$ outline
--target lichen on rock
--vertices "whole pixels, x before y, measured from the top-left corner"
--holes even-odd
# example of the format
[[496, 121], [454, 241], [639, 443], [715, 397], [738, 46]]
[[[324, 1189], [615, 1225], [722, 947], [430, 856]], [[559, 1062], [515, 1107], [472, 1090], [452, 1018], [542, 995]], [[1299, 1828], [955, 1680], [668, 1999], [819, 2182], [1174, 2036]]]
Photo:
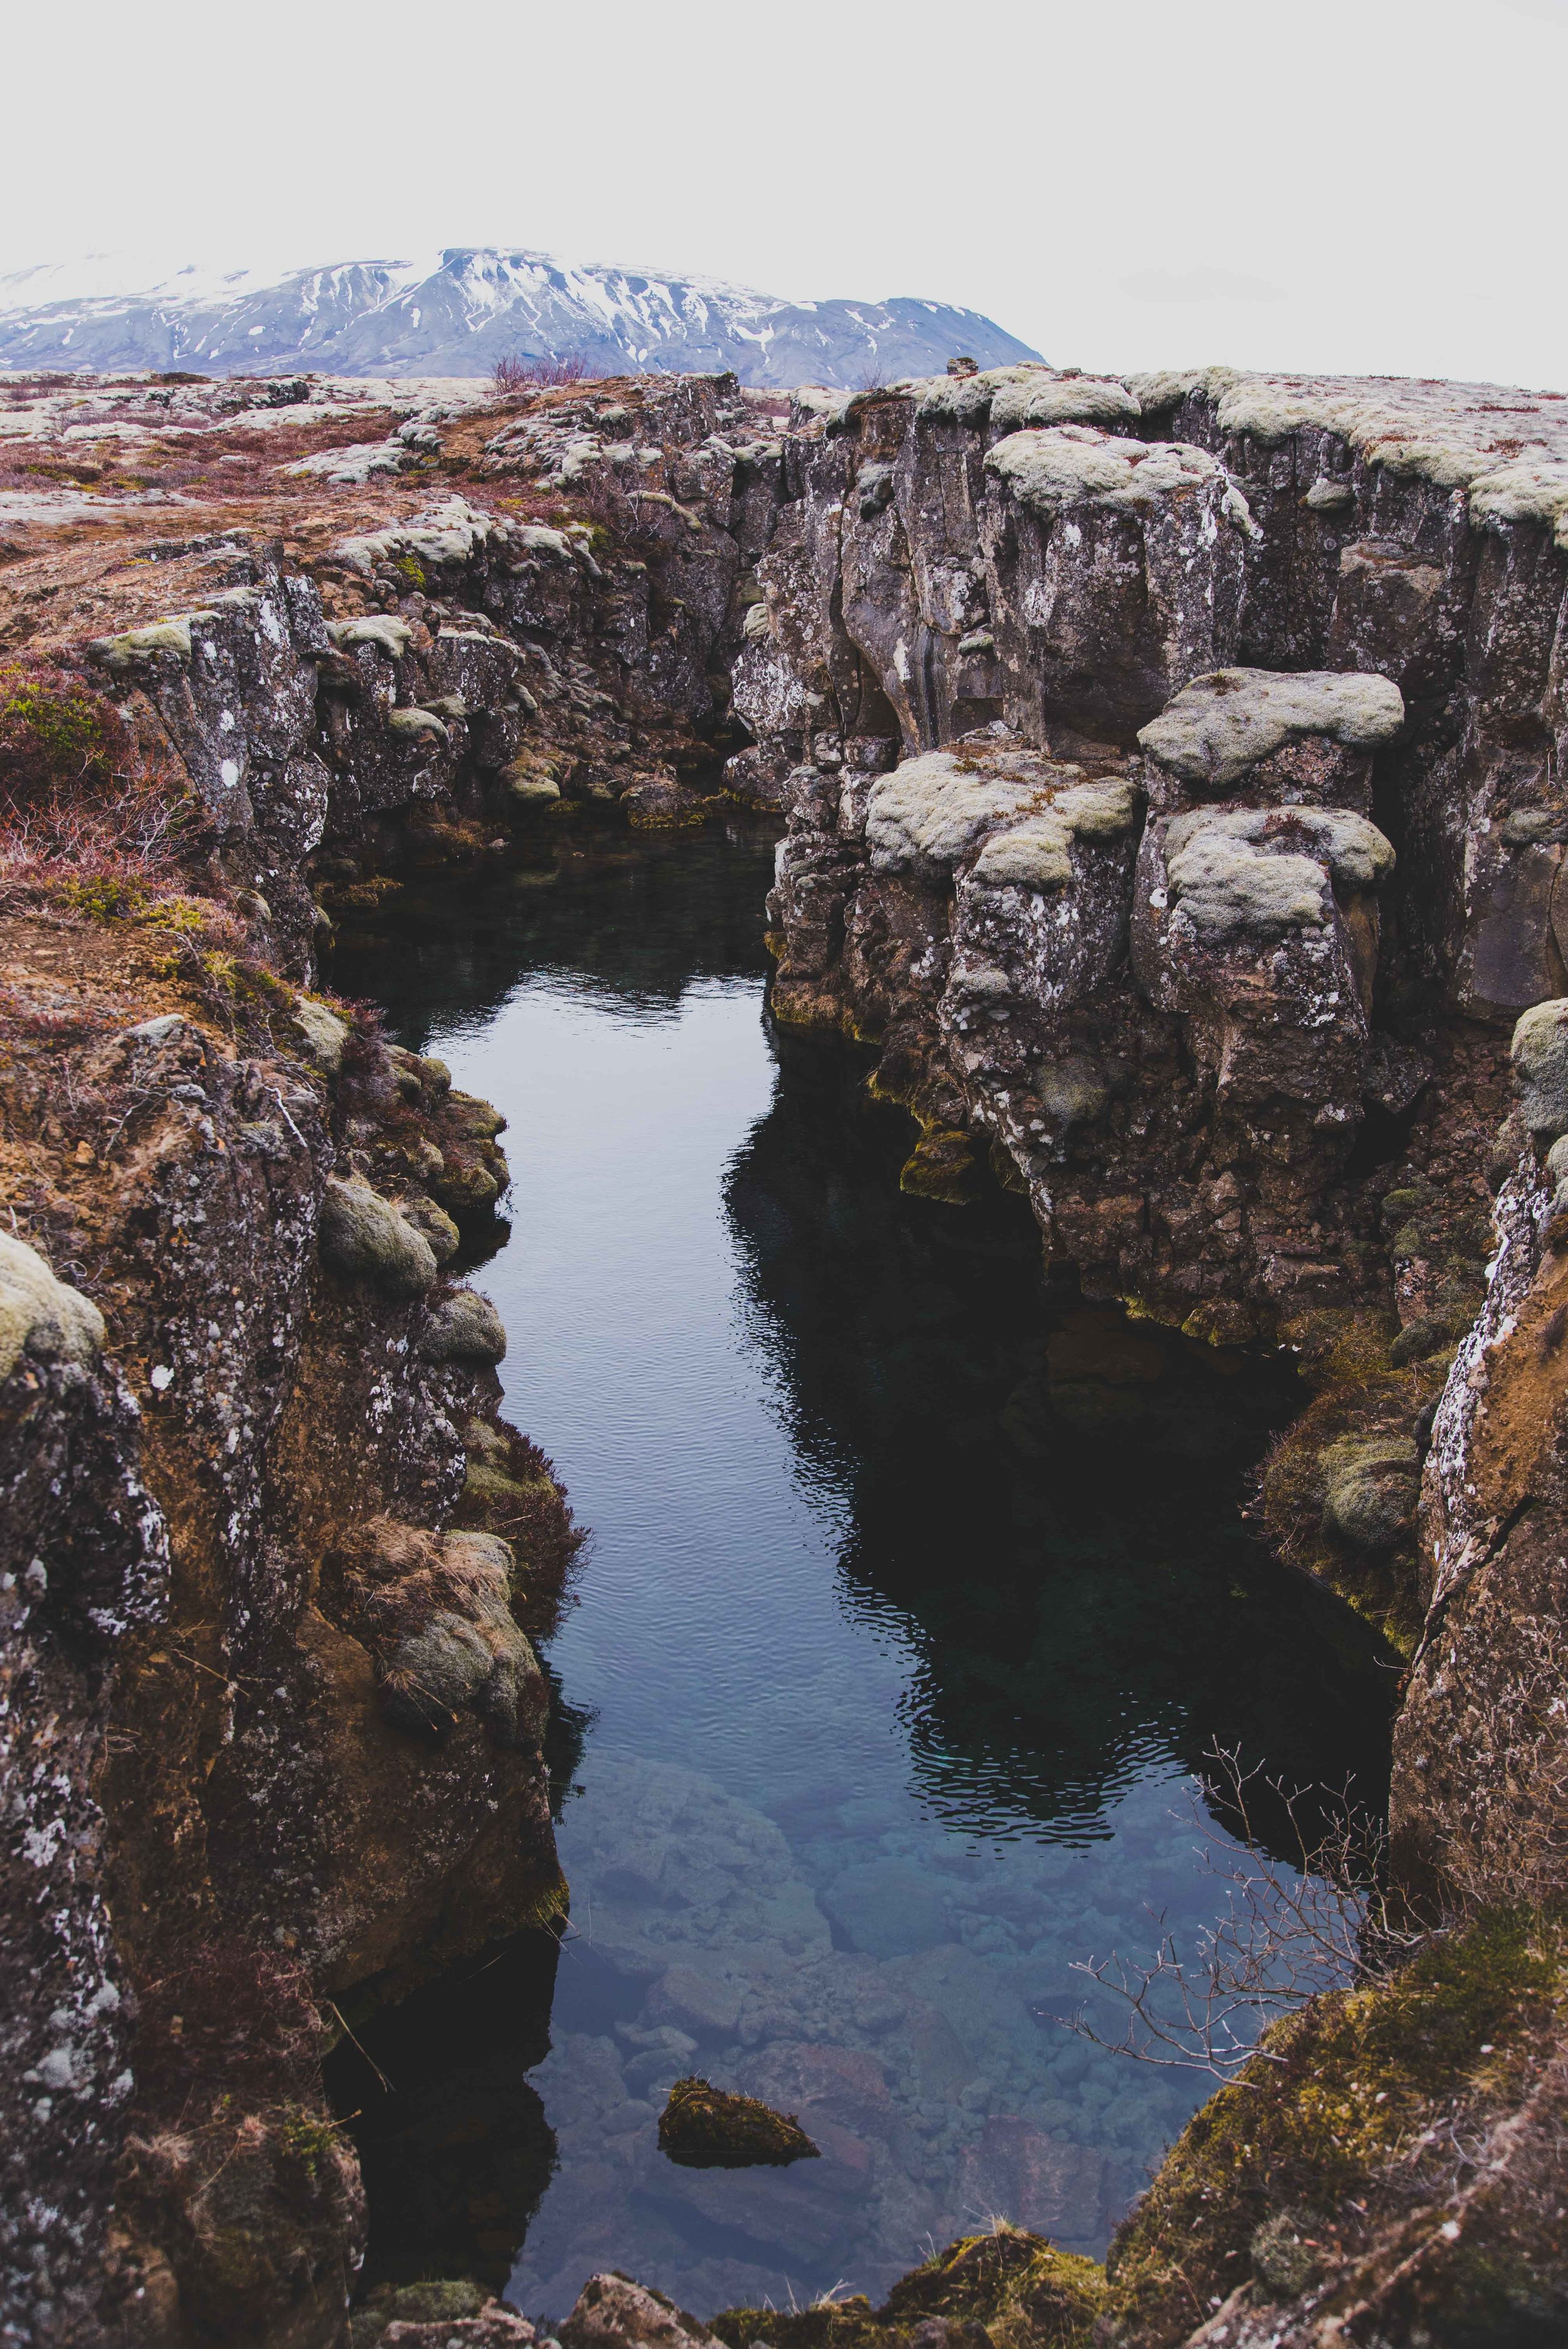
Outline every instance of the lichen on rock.
[[1351, 812], [1306, 809], [1193, 812], [1172, 820], [1165, 836], [1165, 864], [1172, 903], [1198, 936], [1209, 943], [1239, 936], [1266, 940], [1294, 930], [1323, 929], [1330, 921], [1329, 888], [1367, 892], [1378, 886], [1394, 866], [1394, 850], [1374, 825]]
[[1033, 853], [1037, 862], [1049, 853], [1063, 854], [1071, 831], [1114, 823], [1124, 830], [1131, 823], [1131, 802], [1090, 785], [1064, 807], [1061, 798], [1049, 799], [1053, 787], [1081, 784], [1081, 770], [1053, 762], [1019, 746], [984, 745], [975, 750], [934, 751], [904, 761], [891, 773], [872, 782], [866, 808], [866, 838], [873, 871], [891, 873], [912, 871], [934, 877], [947, 875], [988, 833], [1047, 804], [1053, 811], [1047, 820], [1055, 851], [1039, 846]]
[[1373, 748], [1394, 740], [1405, 724], [1405, 704], [1398, 687], [1380, 676], [1326, 672], [1289, 673], [1231, 667], [1193, 679], [1138, 736], [1143, 750], [1184, 781], [1217, 792], [1229, 789], [1253, 766], [1303, 735], [1321, 734], [1352, 747]]
[[57, 1278], [43, 1256], [10, 1234], [0, 1234], [0, 1380], [8, 1379], [25, 1352], [41, 1361], [83, 1364], [96, 1358], [105, 1343], [104, 1317], [89, 1299]]
[[1132, 831], [1140, 806], [1137, 788], [1129, 779], [1118, 777], [1068, 784], [1057, 788], [1040, 812], [989, 834], [972, 867], [970, 877], [976, 885], [1051, 891], [1068, 887], [1074, 875], [1070, 850], [1075, 840], [1112, 841], [1125, 837]]
[[372, 646], [397, 662], [407, 657], [412, 643], [412, 631], [407, 623], [392, 615], [372, 614], [350, 621], [328, 623], [328, 633], [335, 646], [350, 652], [363, 646]]
[[665, 2294], [613, 2271], [590, 2277], [558, 2333], [562, 2349], [707, 2349], [713, 2337], [705, 2324], [681, 2309]]
[[995, 444], [985, 456], [985, 469], [1007, 486], [1021, 505], [1047, 519], [1079, 502], [1140, 512], [1149, 512], [1165, 498], [1224, 482], [1223, 470], [1209, 453], [1190, 445], [1123, 440], [1084, 424], [1016, 431]]

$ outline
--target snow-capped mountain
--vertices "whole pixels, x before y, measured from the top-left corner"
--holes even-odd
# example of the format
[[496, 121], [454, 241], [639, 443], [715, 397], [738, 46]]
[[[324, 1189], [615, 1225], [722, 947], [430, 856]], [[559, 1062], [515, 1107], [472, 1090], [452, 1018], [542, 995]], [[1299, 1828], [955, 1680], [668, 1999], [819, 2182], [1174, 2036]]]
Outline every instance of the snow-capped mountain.
[[184, 369], [214, 374], [316, 371], [353, 375], [487, 375], [499, 358], [582, 356], [594, 371], [612, 373], [732, 369], [748, 385], [780, 388], [808, 382], [837, 387], [934, 371], [961, 352], [987, 366], [1038, 356], [978, 313], [919, 299], [792, 303], [706, 278], [597, 265], [566, 265], [531, 251], [462, 247], [424, 262], [356, 262], [273, 274], [246, 269], [223, 277], [190, 267], [133, 294], [114, 289], [112, 264], [37, 267], [0, 277], [0, 371]]

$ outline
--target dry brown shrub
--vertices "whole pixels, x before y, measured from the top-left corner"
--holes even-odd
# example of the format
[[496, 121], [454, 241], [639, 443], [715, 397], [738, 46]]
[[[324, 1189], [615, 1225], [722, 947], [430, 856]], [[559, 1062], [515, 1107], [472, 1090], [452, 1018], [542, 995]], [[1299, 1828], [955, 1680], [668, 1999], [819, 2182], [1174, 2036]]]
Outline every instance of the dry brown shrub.
[[80, 910], [104, 916], [133, 912], [173, 881], [180, 857], [200, 844], [202, 815], [183, 778], [153, 767], [137, 753], [115, 704], [77, 675], [50, 665], [17, 657], [0, 667], [0, 904], [15, 905], [40, 897], [81, 899]]

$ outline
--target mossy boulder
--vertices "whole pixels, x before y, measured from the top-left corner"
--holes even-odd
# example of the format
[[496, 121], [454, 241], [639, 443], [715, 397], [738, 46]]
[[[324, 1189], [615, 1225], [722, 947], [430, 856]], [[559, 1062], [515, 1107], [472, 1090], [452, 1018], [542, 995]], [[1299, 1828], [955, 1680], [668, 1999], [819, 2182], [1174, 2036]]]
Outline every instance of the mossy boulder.
[[348, 1624], [373, 1654], [381, 1708], [398, 1727], [440, 1740], [468, 1713], [478, 1714], [500, 1745], [538, 1745], [547, 1717], [550, 1694], [533, 1647], [511, 1611], [518, 1568], [511, 1544], [492, 1533], [467, 1528], [438, 1535], [385, 1516], [366, 1521], [346, 1537], [332, 1560]]
[[480, 1161], [454, 1162], [449, 1155], [440, 1169], [432, 1169], [429, 1175], [430, 1186], [441, 1206], [454, 1216], [472, 1214], [493, 1204], [502, 1189], [502, 1180], [491, 1168]]
[[947, 2326], [970, 2338], [970, 2327], [983, 2327], [995, 2349], [1088, 2349], [1106, 2301], [1105, 2272], [1097, 2263], [1002, 2222], [985, 2233], [959, 2239], [896, 2282], [880, 2310], [861, 2296], [788, 2313], [744, 2308], [728, 2310], [711, 2319], [711, 2331], [731, 2349], [747, 2349], [760, 2337], [774, 2349], [898, 2349], [912, 2339], [933, 2340], [928, 2325]]
[[455, 1130], [466, 1137], [477, 1141], [491, 1141], [506, 1129], [506, 1117], [489, 1102], [449, 1086], [445, 1095], [449, 1120]]
[[356, 1176], [346, 1181], [329, 1177], [320, 1216], [320, 1250], [324, 1262], [347, 1278], [369, 1279], [394, 1296], [413, 1297], [431, 1286], [437, 1276], [437, 1260], [429, 1241], [363, 1179]]
[[398, 1202], [398, 1211], [408, 1223], [428, 1240], [438, 1266], [444, 1267], [459, 1252], [460, 1235], [454, 1220], [437, 1202], [423, 1194], [413, 1194]]
[[552, 806], [560, 802], [562, 796], [560, 782], [549, 762], [536, 752], [527, 751], [518, 754], [500, 770], [501, 779], [514, 805], [520, 809]]
[[1524, 1012], [1514, 1028], [1511, 1049], [1519, 1113], [1529, 1131], [1539, 1141], [1550, 1141], [1568, 1132], [1568, 997], [1542, 1001]]
[[676, 2161], [692, 2167], [781, 2166], [799, 2159], [819, 2158], [819, 2149], [793, 2116], [782, 2115], [758, 2099], [717, 2089], [704, 2078], [690, 2076], [675, 2082], [657, 2128], [660, 2149]]
[[1392, 1548], [1411, 1532], [1419, 1487], [1420, 1454], [1413, 1442], [1397, 1437], [1349, 1437], [1331, 1446], [1324, 1459], [1324, 1528], [1361, 1552], [1377, 1554]]
[[59, 1281], [43, 1257], [17, 1237], [0, 1233], [0, 1380], [9, 1377], [24, 1350], [41, 1360], [85, 1363], [96, 1357], [105, 1341], [105, 1325], [98, 1308], [77, 1290]]
[[471, 1289], [459, 1288], [434, 1307], [418, 1344], [422, 1358], [434, 1361], [469, 1361], [495, 1364], [503, 1359], [508, 1347], [504, 1322], [491, 1301]]
[[312, 1058], [330, 1074], [335, 1074], [341, 1067], [345, 1047], [351, 1032], [348, 1022], [327, 1006], [306, 995], [297, 997], [293, 1019]]

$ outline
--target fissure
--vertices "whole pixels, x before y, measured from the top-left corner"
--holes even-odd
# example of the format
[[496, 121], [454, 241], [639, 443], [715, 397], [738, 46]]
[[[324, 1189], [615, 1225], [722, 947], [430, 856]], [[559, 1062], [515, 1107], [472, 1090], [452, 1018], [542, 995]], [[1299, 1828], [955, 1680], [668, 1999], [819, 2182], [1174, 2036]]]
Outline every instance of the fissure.
[[[1016, 1449], [1202, 1421], [1130, 1367], [1140, 1344], [1222, 1378], [1287, 1366], [1300, 1405], [1264, 1465], [1257, 1519], [1281, 1557], [1401, 1673], [1389, 1810], [1391, 1887], [1410, 1924], [1397, 1955], [1280, 2025], [1274, 2061], [1221, 2094], [1187, 2127], [1103, 2269], [1003, 2231], [932, 2260], [879, 2311], [768, 2316], [772, 2348], [984, 2323], [997, 2344], [1554, 2338], [1561, 2324], [1563, 1748], [1560, 1453], [1568, 1211], [1568, 433], [1561, 403], [1483, 388], [1233, 375], [1088, 378], [1035, 366], [959, 373], [848, 398], [801, 392], [787, 416], [725, 378], [414, 391], [397, 411], [320, 379], [292, 398], [137, 380], [6, 387], [8, 442], [30, 481], [10, 494], [0, 569], [6, 1198], [13, 1235], [0, 1240], [0, 1475], [6, 1494], [5, 2230], [11, 2336], [331, 2344], [341, 2339], [363, 2237], [359, 2167], [321, 2096], [330, 2041], [500, 1938], [563, 1915], [537, 1642], [552, 1635], [579, 1537], [547, 1459], [505, 1422], [497, 1369], [508, 1333], [458, 1271], [491, 1247], [507, 1178], [500, 1112], [325, 986], [447, 871], [542, 874], [583, 827], [628, 824], [674, 858], [740, 802], [781, 834], [768, 908], [773, 1019], [862, 1050], [876, 1096], [910, 1112], [903, 1192], [934, 1217], [999, 1212], [1013, 1193], [1041, 1246], [1049, 1296], [1068, 1304], [1034, 1379], [1007, 1405]], [[569, 2349], [612, 2338], [672, 2342], [696, 2321], [601, 2278], [562, 2330]], [[356, 2318], [356, 2339], [521, 2338], [521, 2319], [457, 2296]], [[86, 427], [116, 450], [89, 496], [70, 473]], [[761, 2332], [755, 2312], [714, 2320], [734, 2349]]]

